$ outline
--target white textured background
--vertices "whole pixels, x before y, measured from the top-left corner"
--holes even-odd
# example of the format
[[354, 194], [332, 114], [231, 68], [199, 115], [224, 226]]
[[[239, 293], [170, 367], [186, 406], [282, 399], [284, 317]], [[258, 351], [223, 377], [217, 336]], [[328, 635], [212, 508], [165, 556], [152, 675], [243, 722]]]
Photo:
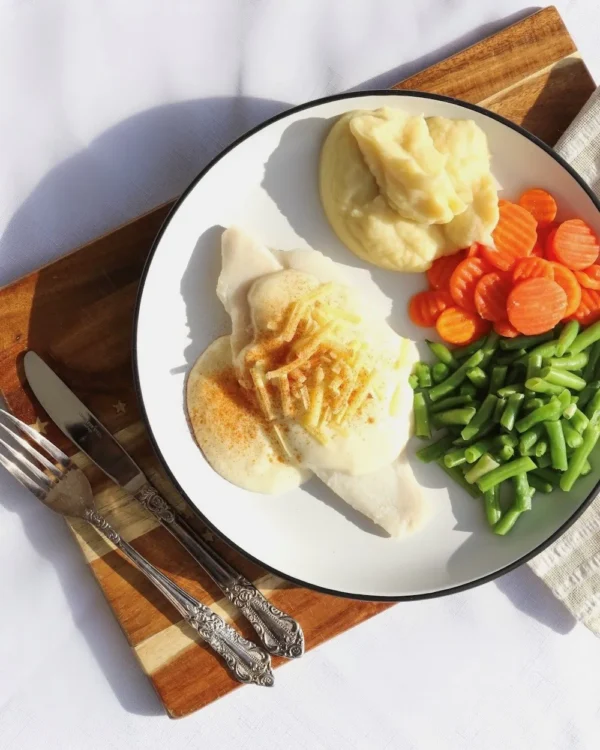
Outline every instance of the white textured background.
[[[573, 620], [527, 568], [473, 591], [433, 601], [402, 604], [278, 671], [274, 690], [241, 689], [182, 722], [168, 721], [61, 520], [37, 504], [4, 473], [0, 475], [0, 750], [137, 750], [270, 748], [274, 750], [369, 749], [563, 750], [597, 748], [600, 742], [600, 642]], [[0, 0], [0, 285], [179, 193], [210, 157], [247, 128], [288, 105], [366, 84], [385, 86], [481, 38], [534, 9], [521, 2], [484, 0], [246, 0]], [[557, 4], [594, 77], [600, 81], [599, 0], [566, 0]]]

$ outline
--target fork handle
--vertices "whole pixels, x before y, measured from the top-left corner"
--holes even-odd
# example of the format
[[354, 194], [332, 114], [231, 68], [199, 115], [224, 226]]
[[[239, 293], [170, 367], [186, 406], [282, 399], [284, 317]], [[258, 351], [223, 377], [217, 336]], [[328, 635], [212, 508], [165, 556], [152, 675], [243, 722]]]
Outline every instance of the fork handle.
[[136, 499], [162, 523], [210, 576], [232, 604], [239, 609], [253, 627], [268, 652], [287, 658], [299, 658], [304, 652], [304, 634], [298, 622], [269, 602], [255, 586], [228, 563], [202, 539], [198, 533], [175, 508], [162, 497], [149, 481], [135, 493]]
[[235, 678], [242, 683], [252, 683], [263, 686], [272, 686], [274, 681], [269, 655], [260, 647], [242, 637], [239, 633], [208, 607], [187, 593], [155, 567], [120, 536], [112, 526], [99, 514], [93, 510], [88, 510], [84, 518], [113, 543], [128, 559], [137, 568], [156, 586], [178, 611], [187, 623], [197, 631], [203, 641], [223, 659]]

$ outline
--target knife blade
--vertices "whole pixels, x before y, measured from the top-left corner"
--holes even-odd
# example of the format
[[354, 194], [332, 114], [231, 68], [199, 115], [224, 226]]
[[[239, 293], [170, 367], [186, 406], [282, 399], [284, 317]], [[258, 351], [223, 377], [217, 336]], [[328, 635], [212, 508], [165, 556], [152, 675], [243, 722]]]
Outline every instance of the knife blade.
[[269, 653], [296, 659], [304, 653], [304, 635], [299, 623], [267, 601], [260, 591], [208, 545], [174, 506], [164, 499], [121, 445], [95, 416], [41, 358], [34, 351], [28, 351], [24, 358], [24, 367], [27, 380], [40, 404], [62, 432], [112, 480], [135, 498], [159, 520], [212, 578], [226, 596], [247, 617]]

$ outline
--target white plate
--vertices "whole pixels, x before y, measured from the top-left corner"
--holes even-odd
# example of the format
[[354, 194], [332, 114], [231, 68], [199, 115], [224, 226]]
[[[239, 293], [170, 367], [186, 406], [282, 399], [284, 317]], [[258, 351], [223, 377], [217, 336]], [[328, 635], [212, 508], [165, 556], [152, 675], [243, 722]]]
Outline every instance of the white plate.
[[[184, 406], [185, 373], [212, 339], [229, 331], [229, 322], [214, 292], [220, 265], [220, 236], [224, 227], [240, 225], [271, 247], [286, 249], [310, 246], [343, 263], [367, 268], [337, 240], [326, 220], [319, 201], [317, 179], [319, 150], [329, 128], [337, 116], [356, 108], [398, 107], [410, 113], [474, 119], [487, 134], [493, 158], [493, 170], [508, 198], [516, 198], [523, 189], [534, 185], [548, 188], [557, 199], [563, 217], [575, 214], [588, 222], [600, 233], [599, 205], [577, 175], [548, 148], [526, 132], [490, 112], [438, 96], [389, 91], [332, 97], [297, 107], [266, 122], [229, 147], [198, 176], [174, 208], [158, 235], [143, 276], [136, 317], [134, 356], [139, 394], [152, 441], [170, 476], [194, 509], [227, 541], [267, 568], [302, 584], [338, 594], [373, 599], [403, 599], [438, 595], [481, 583], [528, 559], [559, 535], [583, 511], [597, 480], [596, 470], [567, 495], [535, 496], [534, 507], [507, 538], [495, 537], [486, 525], [481, 504], [449, 482], [439, 467], [413, 462], [415, 473], [435, 511], [426, 529], [404, 540], [389, 539], [315, 480], [284, 496], [261, 496], [236, 488], [214, 472], [201, 454], [188, 428]], [[424, 287], [424, 274], [399, 274], [368, 267], [377, 283], [395, 302], [390, 322], [399, 333], [421, 341], [426, 333], [412, 326], [406, 315], [408, 295]]]

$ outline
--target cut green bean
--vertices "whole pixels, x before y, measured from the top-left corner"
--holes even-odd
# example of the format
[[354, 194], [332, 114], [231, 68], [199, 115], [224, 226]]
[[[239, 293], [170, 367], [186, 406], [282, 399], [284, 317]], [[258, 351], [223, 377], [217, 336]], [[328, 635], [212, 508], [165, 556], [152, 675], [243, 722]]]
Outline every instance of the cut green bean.
[[436, 460], [445, 455], [447, 451], [451, 449], [453, 445], [453, 437], [450, 435], [445, 435], [435, 442], [416, 451], [416, 455], [423, 463], [429, 463]]
[[495, 534], [503, 536], [507, 534], [511, 530], [522, 513], [522, 512], [513, 506], [506, 511], [502, 517], [496, 524], [493, 530]]
[[521, 472], [513, 477], [513, 484], [515, 491], [515, 499], [513, 507], [517, 510], [523, 512], [531, 509], [532, 504], [531, 502], [533, 493], [529, 485], [527, 473]]
[[572, 399], [570, 391], [566, 388], [558, 395], [558, 399], [561, 409], [561, 414], [570, 404]]
[[579, 396], [578, 407], [583, 410], [587, 405], [591, 401], [595, 395], [600, 389], [600, 381], [596, 380], [591, 380], [586, 386], [580, 393]]
[[505, 446], [509, 446], [513, 448], [517, 447], [519, 440], [514, 434], [500, 434], [494, 438], [495, 445], [501, 447]]
[[509, 368], [509, 370], [506, 381], [506, 385], [508, 386], [516, 384], [520, 384], [523, 378], [523, 370], [521, 365], [514, 365]]
[[554, 397], [549, 403], [531, 412], [515, 423], [515, 427], [519, 433], [525, 432], [540, 422], [556, 420], [560, 417], [562, 411], [560, 402]]
[[448, 376], [450, 372], [450, 368], [445, 364], [441, 362], [438, 362], [433, 365], [431, 369], [431, 373], [432, 379], [434, 383], [440, 383]]
[[501, 366], [495, 365], [492, 369], [490, 378], [489, 391], [492, 395], [497, 395], [500, 388], [502, 388], [505, 382], [508, 371], [508, 366]]
[[522, 364], [526, 365], [528, 357], [534, 354], [540, 354], [544, 358], [555, 357], [557, 344], [553, 341], [548, 341], [543, 343], [521, 356], [516, 362]]
[[560, 482], [560, 486], [563, 491], [567, 492], [571, 490], [575, 482], [579, 477], [584, 466], [597, 442], [600, 435], [600, 428], [590, 423], [583, 432], [583, 442], [574, 452], [570, 458], [567, 469], [561, 478]]
[[559, 395], [564, 389], [565, 386], [551, 383], [541, 377], [536, 377], [526, 380], [525, 385], [528, 390], [538, 393], [552, 395]]
[[487, 386], [488, 382], [488, 377], [486, 373], [479, 367], [474, 367], [467, 371], [467, 377], [476, 388], [481, 389]]
[[501, 447], [499, 451], [497, 452], [497, 456], [502, 463], [506, 462], [513, 458], [515, 452], [514, 448], [508, 445], [506, 445]]
[[575, 340], [579, 332], [580, 327], [578, 322], [574, 320], [570, 320], [564, 327], [559, 337], [557, 345], [557, 357], [563, 357]]
[[568, 464], [565, 438], [560, 421], [549, 421], [543, 423], [548, 436], [552, 466], [555, 470], [566, 471]]
[[488, 394], [479, 408], [465, 428], [461, 432], [461, 437], [466, 440], [476, 435], [481, 428], [485, 426], [487, 422], [491, 420], [495, 407], [497, 401], [497, 397], [491, 394]]
[[537, 472], [531, 472], [527, 475], [530, 486], [536, 490], [541, 492], [545, 494], [550, 494], [553, 490], [553, 486], [548, 482], [544, 480], [535, 473]]
[[589, 358], [588, 352], [581, 352], [577, 354], [563, 357], [553, 358], [547, 358], [543, 360], [544, 366], [548, 366], [556, 369], [574, 371], [581, 370], [587, 365]]
[[480, 349], [473, 354], [455, 371], [443, 382], [435, 385], [430, 389], [429, 394], [431, 401], [435, 402], [448, 395], [454, 390], [461, 385], [466, 377], [467, 371], [477, 366], [481, 363], [484, 355]]
[[474, 399], [478, 390], [470, 383], [464, 383], [460, 388], [458, 393], [462, 396], [470, 396]]
[[469, 357], [481, 349], [486, 340], [487, 336], [483, 336], [474, 342], [466, 346], [457, 348], [452, 350], [452, 353], [455, 358], [461, 360]]
[[443, 399], [431, 405], [429, 409], [430, 414], [434, 414], [445, 411], [449, 409], [469, 405], [473, 403], [473, 397], [465, 395], [463, 396], [454, 396]]
[[542, 356], [539, 354], [532, 354], [528, 357], [527, 364], [526, 375], [526, 379], [530, 379], [538, 376], [542, 368]]
[[444, 457], [444, 462], [447, 467], [450, 468], [456, 467], [466, 463], [465, 449], [459, 448], [455, 448], [455, 449], [446, 453]]
[[586, 386], [586, 380], [567, 370], [563, 370], [547, 367], [541, 371], [540, 376], [549, 383], [573, 390], [580, 391]]
[[471, 445], [485, 437], [497, 429], [496, 423], [490, 422], [478, 431], [476, 435], [466, 440], [460, 436], [454, 439], [453, 444], [458, 447], [467, 447]]
[[451, 426], [455, 425], [464, 426], [469, 424], [472, 420], [477, 411], [474, 407], [470, 406], [468, 407], [464, 407], [446, 410], [446, 411], [437, 413], [432, 417], [434, 422], [437, 426]]
[[551, 466], [551, 460], [550, 455], [547, 451], [543, 456], [535, 458], [536, 463], [539, 468], [547, 468]]
[[555, 488], [559, 486], [561, 475], [561, 473], [551, 468], [536, 468], [532, 473], [549, 483]]
[[476, 462], [483, 455], [491, 450], [494, 444], [494, 439], [490, 438], [485, 438], [474, 443], [464, 449], [464, 452], [467, 463], [472, 464]]
[[417, 375], [419, 383], [419, 387], [423, 388], [427, 388], [431, 387], [432, 383], [431, 372], [429, 365], [422, 362], [418, 362], [415, 367], [415, 374]]
[[542, 422], [534, 425], [521, 435], [519, 442], [519, 452], [523, 455], [529, 455], [533, 450], [535, 444], [546, 432]]
[[481, 351], [484, 355], [481, 361], [481, 366], [484, 367], [489, 363], [497, 349], [500, 339], [499, 334], [492, 330], [486, 338], [481, 349]]
[[481, 477], [477, 483], [481, 491], [484, 492], [492, 488], [494, 485], [513, 477], [522, 472], [527, 472], [535, 469], [536, 465], [530, 457], [520, 457], [500, 466]]
[[533, 453], [536, 458], [540, 458], [544, 456], [548, 451], [548, 442], [542, 439], [535, 444]]
[[508, 401], [508, 399], [498, 398], [496, 403], [492, 417], [492, 421], [495, 423], [499, 423]]
[[524, 390], [524, 385], [520, 383], [514, 383], [516, 384], [507, 385], [499, 389], [497, 393], [498, 397], [507, 398], [515, 393], [522, 393]]
[[572, 354], [576, 354], [586, 349], [600, 340], [600, 321], [599, 321], [591, 325], [577, 336], [569, 348], [569, 352]]
[[594, 395], [587, 405], [584, 412], [590, 423], [594, 423], [598, 421], [600, 417], [600, 390], [597, 390]]
[[413, 402], [415, 433], [417, 437], [426, 438], [431, 438], [431, 431], [427, 406], [424, 394], [418, 391], [414, 393]]
[[519, 336], [512, 338], [505, 338], [500, 341], [500, 348], [504, 350], [513, 350], [522, 348], [529, 349], [537, 345], [553, 339], [553, 332], [545, 332], [547, 333], [529, 336]]
[[426, 340], [427, 345], [435, 357], [442, 363], [452, 370], [456, 370], [459, 365], [453, 354], [444, 344], [437, 342], [433, 342], [429, 340]]
[[495, 469], [497, 469], [500, 465], [491, 455], [486, 453], [465, 473], [465, 478], [468, 483], [473, 484], [475, 483], [484, 476]]
[[577, 410], [578, 406], [576, 405], [578, 404], [573, 402], [567, 406], [563, 411], [563, 416], [566, 420], [570, 420], [573, 416]]
[[542, 406], [547, 402], [541, 397], [530, 397], [525, 400], [523, 404], [523, 409], [525, 413], [529, 412]]
[[567, 446], [572, 449], [579, 447], [583, 441], [582, 435], [575, 429], [567, 419], [561, 419], [560, 422], [565, 440]]
[[592, 472], [592, 467], [588, 460], [586, 460], [581, 471], [581, 472], [580, 476], [583, 477], [587, 475]]
[[524, 349], [520, 349], [513, 351], [505, 352], [501, 354], [497, 354], [495, 358], [496, 364], [502, 366], [508, 366], [516, 362], [522, 358], [527, 356], [527, 351]]
[[583, 371], [582, 376], [587, 382], [589, 382], [594, 379], [600, 379], [600, 340], [591, 346], [588, 350], [588, 362]]
[[419, 386], [419, 380], [416, 374], [412, 373], [414, 374], [409, 375], [408, 382], [410, 386], [413, 390], [416, 390]]
[[524, 394], [520, 393], [516, 393], [509, 397], [500, 421], [501, 426], [509, 433], [514, 428], [516, 420], [524, 400]]
[[494, 526], [501, 518], [502, 514], [500, 503], [500, 485], [495, 485], [493, 488], [484, 494], [484, 506], [487, 520], [490, 526]]
[[569, 421], [572, 425], [581, 435], [588, 425], [589, 421], [588, 417], [578, 407]]
[[445, 465], [443, 460], [438, 460], [437, 463], [450, 478], [468, 492], [472, 497], [479, 498], [482, 494], [477, 486], [478, 485], [470, 485], [465, 479], [459, 467], [450, 468]]

